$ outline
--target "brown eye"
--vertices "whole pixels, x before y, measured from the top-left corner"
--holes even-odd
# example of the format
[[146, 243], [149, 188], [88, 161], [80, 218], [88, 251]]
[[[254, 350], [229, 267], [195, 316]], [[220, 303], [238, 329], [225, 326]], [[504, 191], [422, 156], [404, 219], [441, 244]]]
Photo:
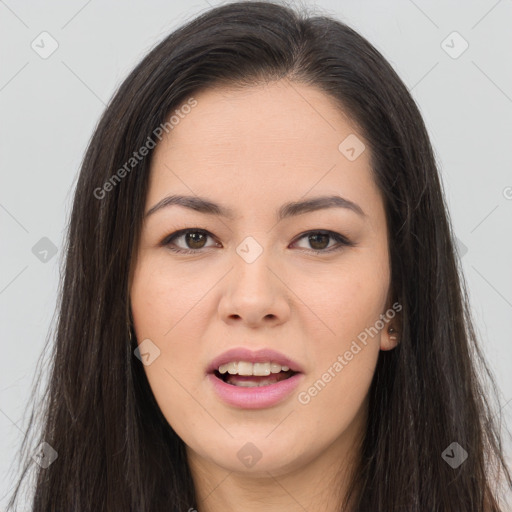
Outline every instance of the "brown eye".
[[[342, 248], [345, 246], [354, 246], [355, 244], [341, 234], [330, 231], [316, 231], [303, 234], [298, 240], [307, 239], [307, 244], [311, 247], [304, 247], [314, 252], [323, 253], [328, 253]], [[329, 246], [331, 239], [338, 243]]]
[[330, 238], [330, 236], [326, 234], [312, 234], [314, 235], [309, 235], [308, 239], [313, 249], [318, 250], [326, 249], [329, 244]]
[[[208, 231], [197, 228], [190, 228], [177, 231], [164, 239], [160, 244], [177, 253], [192, 254], [199, 252], [210, 247], [219, 247], [218, 242], [211, 246], [205, 245], [208, 238], [214, 238]], [[305, 249], [317, 254], [328, 253], [341, 249], [346, 246], [352, 246], [356, 245], [344, 236], [338, 233], [330, 231], [311, 231], [300, 236], [297, 240], [307, 239], [309, 247], [305, 247]], [[181, 239], [183, 240], [181, 246], [174, 242]], [[338, 243], [330, 245], [331, 240]]]
[[188, 244], [191, 249], [199, 249], [203, 247], [207, 237], [208, 236], [200, 232], [191, 232], [184, 235], [185, 243]]
[[[161, 245], [169, 247], [172, 251], [180, 253], [194, 253], [210, 246], [205, 245], [208, 238], [211, 237], [210, 233], [201, 229], [191, 228], [189, 229], [180, 230], [168, 236], [162, 241]], [[182, 245], [177, 245], [174, 241], [178, 241], [182, 239]]]

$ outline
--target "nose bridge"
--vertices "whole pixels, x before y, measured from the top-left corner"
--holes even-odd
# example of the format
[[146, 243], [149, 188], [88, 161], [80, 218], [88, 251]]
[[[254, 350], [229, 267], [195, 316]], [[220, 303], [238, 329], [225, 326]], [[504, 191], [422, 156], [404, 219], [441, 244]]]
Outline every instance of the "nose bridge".
[[252, 292], [257, 292], [260, 294], [269, 294], [274, 287], [270, 275], [272, 273], [269, 268], [273, 265], [270, 260], [270, 250], [266, 241], [270, 238], [262, 235], [248, 235], [240, 242], [236, 248], [236, 257], [234, 261], [235, 268], [234, 279], [237, 289], [240, 288], [238, 285], [249, 287]]
[[[274, 275], [276, 266], [272, 261], [270, 250], [264, 247], [265, 241], [269, 239], [268, 235], [263, 241], [264, 235], [251, 235], [244, 238], [236, 247], [236, 252], [233, 263], [234, 268], [231, 274], [228, 285], [221, 300], [220, 311], [224, 317], [238, 316], [250, 323], [255, 323], [268, 317], [282, 317], [286, 315], [287, 307], [286, 291], [280, 280]], [[257, 236], [262, 242], [257, 241]]]

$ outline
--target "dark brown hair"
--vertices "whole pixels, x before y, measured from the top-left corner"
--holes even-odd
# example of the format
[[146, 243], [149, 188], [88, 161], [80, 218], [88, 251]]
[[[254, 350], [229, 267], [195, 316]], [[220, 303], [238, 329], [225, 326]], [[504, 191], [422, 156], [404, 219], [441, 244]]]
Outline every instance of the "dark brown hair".
[[[45, 470], [28, 459], [9, 506], [14, 506], [23, 480], [34, 468], [33, 512], [64, 511], [181, 511], [199, 507], [182, 442], [164, 418], [154, 398], [140, 361], [134, 355], [136, 343], [132, 328], [128, 285], [144, 211], [151, 155], [142, 160], [100, 199], [94, 194], [119, 170], [182, 102], [206, 88], [219, 85], [247, 87], [284, 78], [321, 89], [357, 124], [370, 146], [372, 173], [384, 199], [389, 233], [393, 294], [403, 307], [401, 341], [396, 349], [380, 353], [370, 392], [368, 419], [359, 465], [355, 470], [350, 492], [355, 511], [460, 512], [502, 512], [495, 483], [502, 472], [509, 487], [512, 481], [504, 460], [500, 429], [489, 398], [497, 396], [496, 385], [478, 346], [462, 274], [434, 155], [422, 117], [408, 90], [387, 61], [366, 39], [342, 22], [320, 15], [312, 16], [276, 3], [239, 1], [211, 9], [169, 35], [150, 52], [122, 83], [102, 116], [87, 149], [77, 183], [66, 243], [66, 258], [59, 295], [57, 332], [50, 350], [50, 377], [42, 405], [35, 407], [24, 443], [26, 449], [31, 430], [38, 435], [34, 447], [44, 440], [58, 452], [58, 458]], [[445, 462], [441, 454], [454, 441], [467, 451], [468, 459], [455, 469]], [[484, 375], [491, 385], [485, 389]]]

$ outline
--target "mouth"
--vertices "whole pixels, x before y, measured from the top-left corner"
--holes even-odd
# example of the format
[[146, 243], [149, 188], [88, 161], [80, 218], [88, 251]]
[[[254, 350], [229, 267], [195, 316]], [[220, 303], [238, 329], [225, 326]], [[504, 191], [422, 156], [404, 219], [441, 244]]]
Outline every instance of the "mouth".
[[239, 387], [258, 387], [269, 386], [290, 378], [299, 373], [290, 369], [286, 370], [282, 369], [278, 372], [267, 375], [245, 375], [233, 374], [226, 372], [221, 374], [218, 369], [213, 371], [213, 375], [224, 382], [224, 383]]
[[275, 406], [289, 398], [305, 376], [301, 367], [294, 361], [283, 355], [272, 350], [266, 349], [254, 352], [243, 349], [236, 349], [225, 353], [211, 362], [207, 372], [208, 380], [218, 398], [229, 406], [244, 409], [262, 409]]

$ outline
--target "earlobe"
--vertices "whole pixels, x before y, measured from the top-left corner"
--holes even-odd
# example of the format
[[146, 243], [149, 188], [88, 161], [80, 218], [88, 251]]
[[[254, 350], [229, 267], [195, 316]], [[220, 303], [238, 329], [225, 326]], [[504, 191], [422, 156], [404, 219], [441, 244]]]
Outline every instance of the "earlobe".
[[381, 350], [385, 351], [394, 349], [400, 342], [400, 336], [398, 331], [394, 327], [390, 326], [385, 330], [381, 336]]
[[[388, 298], [387, 309], [385, 314], [387, 318], [387, 325], [382, 329], [380, 339], [380, 349], [384, 351], [392, 350], [397, 347], [401, 340], [403, 323], [402, 318], [402, 307], [400, 302], [394, 294], [392, 289], [389, 290]], [[391, 301], [396, 298], [395, 302]]]

